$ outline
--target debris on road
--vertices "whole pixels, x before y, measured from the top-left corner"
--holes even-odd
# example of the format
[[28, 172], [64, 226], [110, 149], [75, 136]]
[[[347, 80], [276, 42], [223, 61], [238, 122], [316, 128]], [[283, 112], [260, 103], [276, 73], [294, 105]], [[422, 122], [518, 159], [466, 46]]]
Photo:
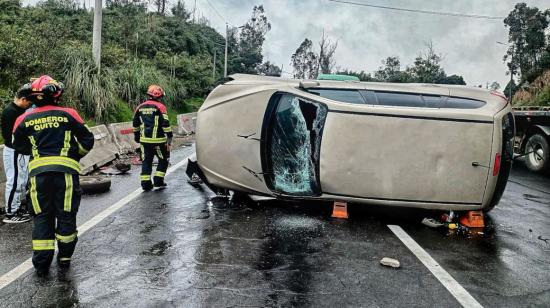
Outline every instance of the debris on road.
[[444, 214], [441, 215], [441, 221], [443, 222], [450, 223], [454, 221], [456, 217], [455, 213], [452, 211], [450, 211], [449, 214], [444, 213]]
[[421, 223], [426, 226], [432, 228], [441, 228], [446, 230], [446, 236], [460, 235], [467, 238], [474, 238], [490, 236], [491, 232], [494, 228], [491, 223], [485, 223], [485, 217], [481, 211], [468, 211], [458, 215], [452, 211], [445, 213], [439, 216], [439, 220], [435, 218], [431, 218], [427, 217], [423, 219]]
[[93, 194], [102, 193], [110, 190], [111, 184], [111, 180], [108, 178], [100, 176], [80, 176], [80, 185], [82, 190], [84, 194]]
[[538, 239], [545, 242], [546, 243], [548, 243], [549, 238], [544, 238], [540, 235], [536, 238]]
[[444, 223], [440, 222], [435, 219], [431, 218], [424, 218], [421, 223], [426, 226], [433, 228], [437, 228], [445, 226], [444, 225]]
[[199, 176], [195, 173], [193, 173], [193, 174], [189, 180], [188, 181], [189, 184], [195, 186], [202, 184], [203, 182]]
[[397, 260], [392, 258], [386, 257], [385, 257], [380, 260], [380, 264], [385, 266], [395, 268], [399, 268], [400, 266], [400, 262]]
[[131, 163], [125, 160], [126, 161], [120, 161], [116, 163], [115, 164], [115, 168], [119, 171], [124, 174], [125, 173], [131, 170]]

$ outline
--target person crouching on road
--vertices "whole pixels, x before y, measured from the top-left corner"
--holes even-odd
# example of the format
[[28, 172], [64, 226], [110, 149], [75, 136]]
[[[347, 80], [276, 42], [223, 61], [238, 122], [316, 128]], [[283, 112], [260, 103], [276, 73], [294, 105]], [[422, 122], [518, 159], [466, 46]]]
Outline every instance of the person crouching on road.
[[[165, 187], [164, 177], [169, 163], [170, 147], [173, 136], [166, 107], [162, 104], [162, 100], [165, 94], [163, 89], [159, 86], [155, 85], [150, 85], [146, 94], [150, 98], [138, 106], [135, 112], [133, 120], [134, 140], [141, 145], [142, 165], [141, 178], [141, 185], [144, 191], [148, 191], [156, 187]], [[153, 183], [151, 183], [152, 164], [155, 155], [158, 159], [157, 168], [153, 178]]]
[[6, 216], [3, 220], [4, 223], [18, 224], [30, 221], [30, 216], [26, 209], [21, 208], [21, 202], [22, 198], [25, 194], [25, 189], [27, 184], [28, 176], [27, 165], [28, 167], [29, 156], [14, 150], [12, 142], [12, 132], [15, 121], [21, 115], [30, 107], [31, 103], [27, 98], [31, 91], [31, 84], [24, 84], [18, 91], [13, 103], [11, 103], [4, 108], [1, 117], [1, 129], [5, 144], [3, 152], [3, 160], [5, 169], [6, 181], [5, 200]]
[[64, 108], [57, 106], [63, 91], [63, 85], [48, 76], [42, 76], [31, 83], [31, 88], [30, 100], [36, 105], [35, 109], [18, 117], [13, 128], [13, 145], [15, 150], [25, 154], [31, 154], [29, 165], [31, 207], [29, 209], [34, 218], [34, 225], [32, 237], [33, 256], [32, 261], [38, 275], [43, 276], [47, 274], [54, 256], [56, 238], [59, 251], [57, 258], [57, 262], [60, 268], [68, 268], [77, 242], [76, 217], [81, 197], [79, 178], [80, 167], [79, 160], [91, 150], [94, 144], [94, 136], [86, 126], [76, 110], [69, 108]]

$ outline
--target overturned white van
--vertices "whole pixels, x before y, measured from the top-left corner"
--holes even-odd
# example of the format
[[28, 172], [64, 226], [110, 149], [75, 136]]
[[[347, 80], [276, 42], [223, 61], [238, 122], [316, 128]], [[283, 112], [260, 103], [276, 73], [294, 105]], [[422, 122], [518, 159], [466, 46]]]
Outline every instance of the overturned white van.
[[368, 83], [351, 81], [299, 80], [235, 74], [211, 92], [197, 115], [196, 142], [197, 161], [190, 164], [213, 190], [232, 190], [238, 192], [284, 199], [317, 199], [397, 206], [452, 210], [490, 210], [497, 204], [504, 190], [512, 164], [513, 152], [514, 120], [511, 106], [501, 94], [477, 88], [444, 85]]

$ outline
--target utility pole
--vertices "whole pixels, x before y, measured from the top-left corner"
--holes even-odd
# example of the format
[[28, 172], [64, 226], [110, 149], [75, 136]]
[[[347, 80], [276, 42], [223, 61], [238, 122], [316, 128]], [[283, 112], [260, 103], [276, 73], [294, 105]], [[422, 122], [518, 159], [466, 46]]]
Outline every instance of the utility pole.
[[102, 19], [102, 0], [95, 0], [94, 13], [93, 34], [92, 53], [93, 59], [98, 69], [98, 72], [100, 72], [101, 62], [101, 41]]
[[228, 38], [229, 32], [228, 23], [226, 23], [226, 28], [225, 45], [225, 56], [224, 73], [224, 77], [227, 77], [227, 73], [228, 55]]
[[194, 2], [193, 17], [193, 23], [195, 23], [196, 6], [196, 0]]
[[512, 98], [513, 78], [514, 71], [513, 67], [513, 63], [512, 63], [514, 55], [514, 49], [512, 45], [512, 48], [510, 45], [499, 41], [497, 41], [498, 44], [506, 46], [510, 48], [511, 47], [510, 63], [509, 70], [510, 70], [510, 74], [509, 93], [509, 101], [512, 102]]
[[510, 80], [509, 95], [509, 99], [511, 104], [512, 102], [512, 95], [513, 81], [514, 83], [513, 76], [514, 72], [513, 67], [512, 60], [514, 56], [514, 50], [512, 46], [511, 54], [512, 52], [510, 63]]
[[215, 78], [216, 66], [216, 56], [217, 54], [215, 49], [214, 51], [213, 66], [212, 77]]

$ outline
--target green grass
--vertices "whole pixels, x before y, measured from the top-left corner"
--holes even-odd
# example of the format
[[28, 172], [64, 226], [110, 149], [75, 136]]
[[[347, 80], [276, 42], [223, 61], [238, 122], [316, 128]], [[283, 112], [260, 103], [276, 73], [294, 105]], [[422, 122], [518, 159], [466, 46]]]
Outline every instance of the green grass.
[[121, 100], [117, 100], [114, 105], [112, 112], [109, 113], [107, 117], [107, 122], [110, 123], [125, 122], [132, 121], [134, 112], [130, 106], [125, 102]]
[[183, 104], [177, 107], [168, 107], [168, 113], [171, 126], [172, 125], [177, 125], [177, 115], [180, 114], [194, 112], [198, 111], [198, 110], [204, 101], [204, 98], [197, 97], [184, 100]]

